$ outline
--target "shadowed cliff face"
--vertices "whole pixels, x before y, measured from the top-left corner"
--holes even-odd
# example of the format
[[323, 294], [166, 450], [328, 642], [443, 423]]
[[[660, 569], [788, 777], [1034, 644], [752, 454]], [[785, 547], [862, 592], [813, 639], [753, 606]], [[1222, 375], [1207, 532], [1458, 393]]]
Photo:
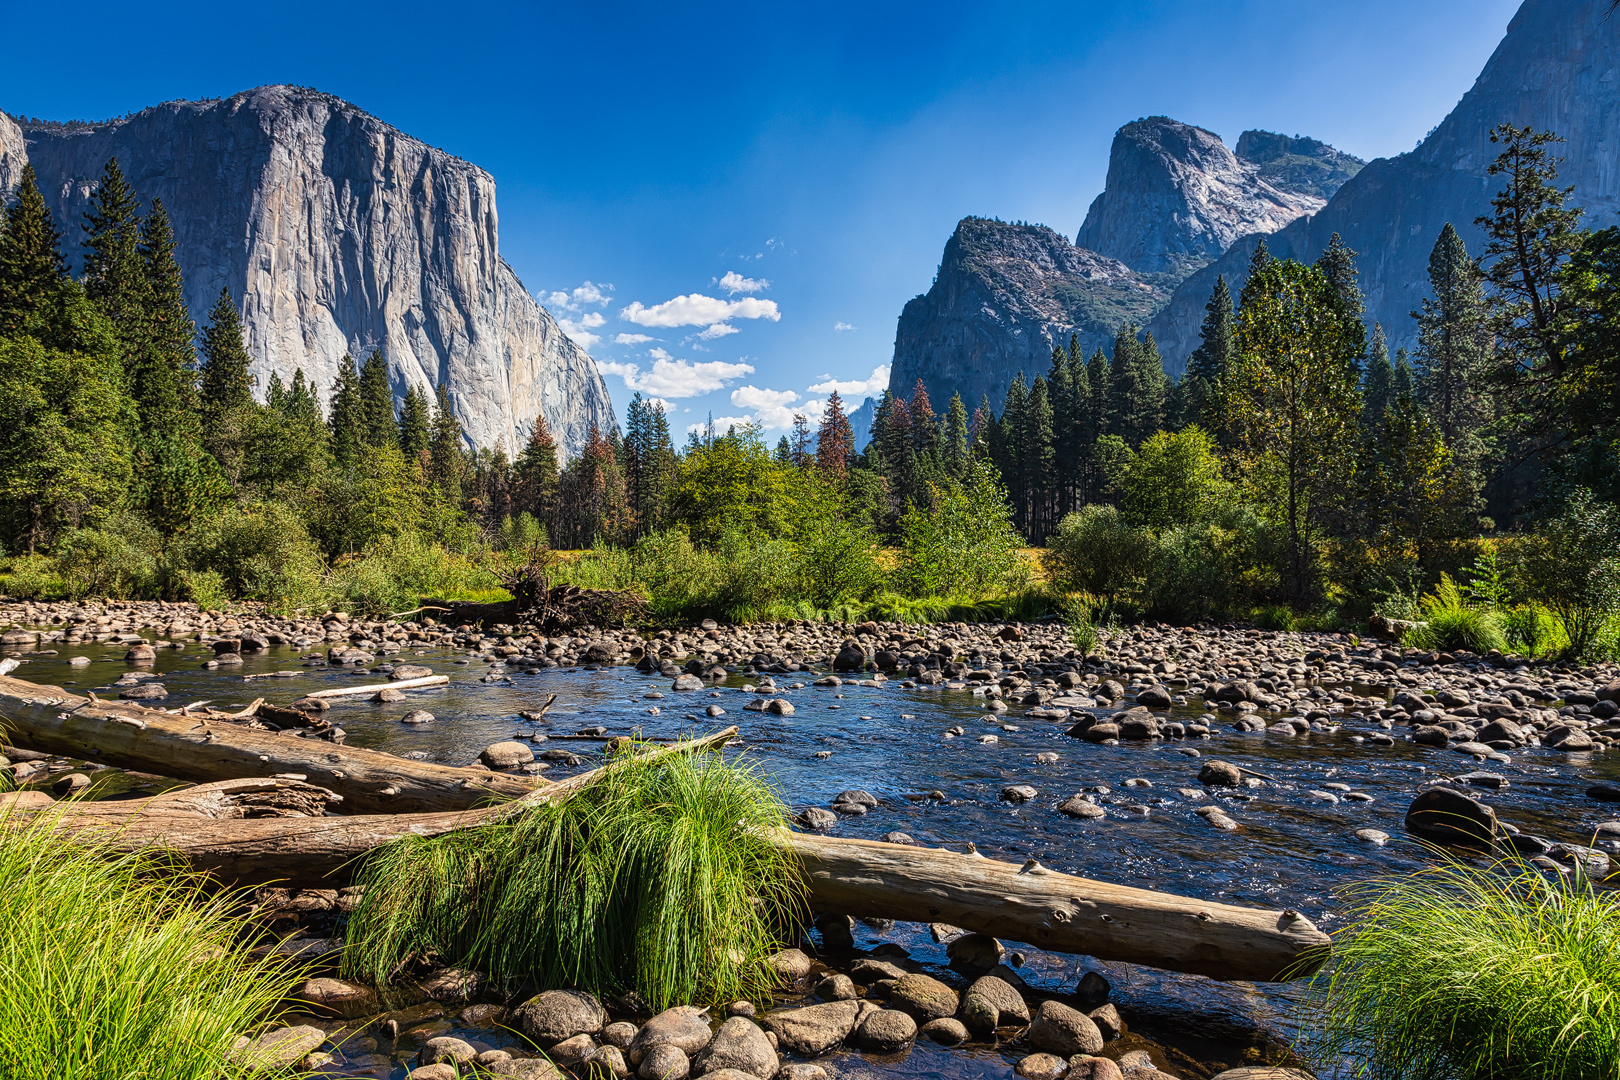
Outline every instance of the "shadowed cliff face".
[[[1589, 0], [1526, 0], [1476, 82], [1456, 107], [1414, 151], [1368, 164], [1314, 216], [1297, 221], [1265, 240], [1272, 255], [1313, 261], [1336, 232], [1357, 252], [1369, 323], [1382, 322], [1392, 347], [1416, 342], [1411, 314], [1429, 294], [1426, 265], [1433, 245], [1448, 220], [1457, 228], [1476, 257], [1485, 241], [1473, 221], [1490, 210], [1490, 200], [1501, 183], [1486, 173], [1500, 148], [1489, 142], [1489, 131], [1501, 122], [1554, 131], [1564, 138], [1560, 184], [1575, 184], [1574, 202], [1587, 208], [1584, 224], [1598, 228], [1620, 222], [1620, 13], [1607, 17], [1608, 4]], [[1256, 238], [1240, 239], [1222, 258], [1188, 278], [1151, 326], [1168, 366], [1180, 367], [1198, 343], [1198, 330], [1216, 274], [1224, 274], [1235, 291], [1242, 286]]]
[[1011, 377], [1021, 369], [1028, 380], [1049, 370], [1052, 348], [1077, 333], [1086, 351], [1109, 342], [1122, 320], [1142, 321], [1166, 301], [1167, 291], [1116, 260], [1076, 247], [1050, 228], [970, 218], [962, 220], [946, 246], [938, 277], [929, 292], [910, 301], [899, 318], [890, 387], [908, 396], [920, 377], [939, 410], [958, 391], [971, 413], [985, 394], [999, 410]]
[[[144, 206], [160, 197], [173, 221], [189, 307], [200, 323], [225, 285], [240, 301], [260, 396], [274, 371], [287, 381], [300, 368], [326, 395], [345, 351], [362, 360], [374, 347], [383, 350], [396, 394], [446, 385], [454, 412], [474, 446], [520, 450], [539, 412], [570, 452], [582, 447], [593, 422], [606, 430], [615, 424], [610, 398], [592, 359], [567, 338], [499, 256], [494, 180], [485, 171], [421, 143], [331, 95], [276, 85], [218, 101], [164, 104], [123, 120], [92, 125], [25, 129], [26, 151], [65, 237], [70, 265], [79, 270], [83, 215], [108, 157], [116, 157]], [[0, 121], [0, 183], [16, 153]]]

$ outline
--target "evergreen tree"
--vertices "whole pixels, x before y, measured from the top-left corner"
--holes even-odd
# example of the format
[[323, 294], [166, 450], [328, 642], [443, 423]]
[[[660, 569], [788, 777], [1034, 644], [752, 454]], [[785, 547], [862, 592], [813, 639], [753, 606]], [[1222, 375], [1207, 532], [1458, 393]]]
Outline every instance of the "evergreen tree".
[[313, 490], [323, 469], [327, 450], [328, 434], [314, 389], [298, 369], [289, 387], [273, 372], [268, 383], [264, 408], [251, 410], [248, 414], [251, 420], [242, 455], [242, 479], [256, 486], [272, 499], [283, 493], [295, 495]]
[[1252, 254], [1248, 266], [1244, 289], [1247, 290], [1247, 279], [1253, 277], [1275, 261], [1271, 255], [1263, 236], [1257, 240], [1256, 248]]
[[1200, 331], [1201, 343], [1189, 357], [1187, 369], [1177, 384], [1177, 397], [1173, 422], [1178, 428], [1203, 422], [1204, 405], [1215, 383], [1232, 366], [1236, 351], [1236, 315], [1230, 290], [1223, 276], [1218, 276], [1210, 297]]
[[660, 403], [644, 401], [638, 391], [627, 409], [623, 461], [623, 471], [630, 513], [634, 523], [629, 526], [636, 535], [642, 535], [661, 526], [674, 482], [676, 459], [666, 416]]
[[1053, 418], [1047, 383], [1044, 377], [1038, 376], [1033, 384], [1025, 407], [1022, 428], [1019, 434], [1019, 457], [1023, 469], [1027, 501], [1023, 509], [1024, 534], [1034, 543], [1040, 543], [1053, 526], [1053, 495], [1055, 464]]
[[24, 165], [16, 200], [0, 218], [0, 337], [20, 335], [30, 320], [44, 312], [48, 302], [56, 296], [66, 278], [66, 267], [60, 251], [60, 238], [37, 184], [33, 165]]
[[[787, 435], [783, 434], [779, 439], [774, 452], [774, 458], [780, 464], [786, 466], [793, 466], [793, 457], [791, 447]], [[797, 419], [803, 414], [796, 414]]]
[[[463, 438], [460, 426], [453, 414], [446, 386], [441, 383], [437, 389], [436, 405], [430, 425], [430, 480], [439, 490], [441, 499], [451, 506], [459, 506], [462, 499], [462, 479], [464, 468]], [[391, 435], [393, 428], [391, 423], [388, 428]], [[380, 363], [380, 355], [373, 355]]]
[[431, 402], [425, 390], [411, 386], [404, 396], [398, 422], [397, 440], [403, 457], [407, 463], [421, 466], [425, 471], [431, 462]]
[[131, 389], [148, 430], [161, 429], [176, 437], [187, 438], [196, 430], [195, 340], [197, 331], [185, 302], [182, 274], [176, 258], [173, 231], [161, 200], [154, 199], [150, 211], [141, 226], [141, 254], [147, 282], [143, 293], [145, 309], [142, 357]]
[[796, 413], [793, 418], [792, 435], [790, 442], [790, 460], [793, 465], [801, 469], [808, 469], [814, 460], [814, 438], [811, 433], [807, 416], [802, 413]]
[[1046, 377], [1052, 415], [1052, 439], [1053, 461], [1051, 483], [1053, 520], [1057, 520], [1072, 509], [1077, 478], [1078, 440], [1081, 415], [1074, 384], [1076, 367], [1083, 373], [1083, 356], [1078, 355], [1079, 343], [1076, 335], [1072, 335], [1068, 347], [1058, 346], [1053, 348], [1052, 363]]
[[558, 505], [555, 532], [561, 546], [573, 548], [588, 546], [598, 539], [612, 543], [625, 533], [630, 513], [622, 475], [610, 440], [593, 424], [585, 447], [580, 455], [570, 462], [559, 481]]
[[1114, 353], [1110, 366], [1109, 431], [1120, 435], [1133, 448], [1164, 427], [1167, 382], [1156, 346], [1150, 333], [1145, 340], [1137, 340], [1137, 327], [1128, 323], [1122, 325], [1116, 337]]
[[1092, 443], [1097, 436], [1110, 432], [1109, 402], [1111, 398], [1111, 366], [1102, 349], [1098, 346], [1087, 361], [1086, 382], [1090, 396], [1088, 419], [1091, 427]]
[[1412, 313], [1418, 324], [1418, 380], [1422, 398], [1455, 456], [1478, 460], [1484, 448], [1464, 445], [1474, 441], [1489, 418], [1483, 383], [1488, 374], [1490, 342], [1481, 277], [1458, 232], [1448, 221], [1429, 256], [1429, 279], [1433, 297], [1423, 301], [1422, 310]]
[[960, 479], [965, 473], [970, 460], [969, 435], [969, 418], [959, 392], [953, 394], [947, 410], [944, 433], [943, 454], [943, 465], [948, 475]]
[[853, 450], [853, 433], [843, 408], [843, 402], [835, 389], [828, 399], [818, 433], [816, 456], [816, 468], [828, 479], [841, 483], [844, 479]]
[[920, 463], [925, 463], [925, 467], [931, 470], [938, 468], [941, 434], [939, 418], [932, 408], [930, 399], [923, 381], [919, 378], [916, 382], [911, 400], [908, 404], [911, 416], [914, 444]]
[[360, 390], [365, 416], [365, 444], [372, 448], [397, 445], [399, 431], [394, 408], [394, 399], [389, 377], [387, 363], [379, 350], [374, 350], [360, 370]]
[[211, 311], [209, 324], [203, 332], [201, 351], [200, 401], [206, 428], [216, 427], [222, 418], [232, 412], [250, 407], [253, 403], [253, 377], [249, 374], [250, 359], [245, 344], [242, 325], [229, 289], [224, 287]]
[[147, 278], [141, 254], [141, 222], [138, 203], [115, 159], [109, 159], [86, 216], [83, 283], [87, 294], [105, 314], [118, 341], [126, 373], [130, 368], [144, 332]]
[[1391, 401], [1397, 401], [1402, 398], [1417, 399], [1417, 380], [1408, 350], [1403, 347], [1397, 350], [1394, 366], [1394, 374], [1391, 385]]
[[1021, 454], [1029, 390], [1023, 372], [1019, 371], [1009, 385], [1002, 412], [995, 427], [990, 447], [992, 463], [1006, 483], [1009, 499], [1016, 516], [1028, 503], [1028, 481]]
[[1359, 271], [1355, 262], [1357, 254], [1346, 245], [1336, 231], [1314, 265], [1332, 282], [1341, 310], [1347, 317], [1361, 319], [1365, 310], [1364, 299], [1359, 286]]
[[516, 474], [519, 505], [543, 522], [551, 520], [555, 507], [559, 475], [557, 448], [543, 412], [537, 415], [530, 437], [516, 464]]
[[352, 467], [368, 445], [368, 422], [360, 375], [352, 356], [346, 353], [340, 360], [338, 372], [330, 392], [328, 421], [333, 456], [341, 466]]
[[1380, 429], [1394, 392], [1395, 370], [1391, 361], [1382, 324], [1375, 324], [1371, 347], [1362, 377], [1362, 426], [1368, 438], [1372, 438]]

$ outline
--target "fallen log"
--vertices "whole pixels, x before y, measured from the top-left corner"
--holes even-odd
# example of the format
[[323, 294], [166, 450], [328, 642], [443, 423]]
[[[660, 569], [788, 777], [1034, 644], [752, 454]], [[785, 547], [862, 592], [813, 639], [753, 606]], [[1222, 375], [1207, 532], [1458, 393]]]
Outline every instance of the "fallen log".
[[99, 701], [14, 678], [0, 677], [0, 713], [9, 741], [23, 748], [199, 782], [300, 774], [310, 783], [343, 795], [345, 811], [410, 813], [463, 810], [498, 800], [510, 800], [552, 785], [542, 779], [414, 761], [385, 753], [145, 708], [132, 703]]
[[[811, 909], [865, 917], [944, 923], [1042, 948], [1208, 976], [1220, 980], [1277, 981], [1305, 975], [1323, 960], [1331, 940], [1298, 912], [1245, 908], [1061, 874], [1031, 862], [1022, 866], [941, 850], [782, 831], [776, 840], [804, 866]], [[562, 798], [591, 782], [592, 772], [509, 805], [459, 813], [201, 821], [154, 815], [131, 816], [113, 835], [118, 846], [162, 845], [230, 884], [251, 885], [272, 882], [331, 888], [349, 881], [361, 857], [376, 846], [406, 835], [435, 836], [489, 822], [534, 802]], [[63, 816], [68, 828], [106, 827], [106, 822]], [[681, 752], [690, 744], [653, 753]]]
[[783, 842], [799, 859], [808, 878], [812, 909], [858, 917], [944, 923], [1054, 951], [1088, 955], [1229, 980], [1275, 981], [1296, 977], [1317, 967], [1331, 939], [1298, 912], [1243, 908], [1057, 873], [1032, 860], [1022, 866], [948, 851], [802, 833], [784, 833]]
[[308, 698], [320, 699], [341, 697], [375, 693], [385, 689], [401, 690], [427, 687], [447, 684], [450, 679], [445, 675], [431, 675], [418, 678], [401, 680], [378, 684], [372, 684], [323, 690], [304, 695]]

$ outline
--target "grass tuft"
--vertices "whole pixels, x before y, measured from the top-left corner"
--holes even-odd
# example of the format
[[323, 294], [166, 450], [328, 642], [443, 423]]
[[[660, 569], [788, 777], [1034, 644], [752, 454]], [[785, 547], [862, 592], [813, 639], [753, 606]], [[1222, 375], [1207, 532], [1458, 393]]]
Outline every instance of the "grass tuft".
[[761, 999], [774, 985], [766, 958], [779, 947], [779, 933], [802, 916], [803, 888], [798, 865], [765, 835], [786, 823], [786, 809], [770, 785], [753, 769], [708, 753], [664, 756], [652, 762], [620, 757], [596, 782], [569, 800], [440, 838], [406, 838], [380, 848], [362, 867], [363, 900], [349, 923], [345, 968], [352, 975], [383, 984], [419, 958], [475, 967], [503, 982], [528, 981], [547, 988], [577, 987], [606, 995], [635, 990], [656, 1010], [677, 1003]]
[[1470, 603], [1459, 586], [1449, 575], [1442, 573], [1434, 592], [1420, 599], [1421, 616], [1427, 625], [1414, 628], [1402, 639], [1409, 647], [1445, 651], [1465, 650], [1481, 654], [1508, 648], [1509, 644], [1503, 633], [1500, 616], [1494, 609]]
[[235, 1038], [262, 1022], [293, 985], [297, 974], [284, 961], [256, 959], [249, 954], [255, 939], [232, 909], [239, 897], [207, 890], [207, 881], [156, 855], [120, 853], [100, 843], [63, 839], [48, 814], [26, 821], [8, 811], [0, 816], [0, 987], [0, 1076], [69, 1080], [228, 1080], [247, 1074], [229, 1055]]
[[1372, 1080], [1540, 1080], [1544, 1078], [1612, 1079], [1620, 1075], [1620, 911], [1615, 894], [1585, 883], [1544, 876], [1518, 861], [1483, 869], [1450, 860], [1438, 867], [1405, 877], [1375, 880], [1352, 889], [1351, 922], [1335, 936], [1333, 962], [1314, 979], [1304, 1041], [1322, 1062], [1345, 1058], [1356, 1063], [1354, 1075]]

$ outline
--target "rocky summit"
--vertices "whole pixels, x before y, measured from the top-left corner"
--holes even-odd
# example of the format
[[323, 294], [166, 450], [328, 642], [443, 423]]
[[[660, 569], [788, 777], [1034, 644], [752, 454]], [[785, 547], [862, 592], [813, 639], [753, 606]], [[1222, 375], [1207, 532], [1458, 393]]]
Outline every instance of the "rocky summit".
[[[1457, 228], [1476, 257], [1483, 250], [1483, 234], [1474, 224], [1502, 183], [1486, 171], [1502, 148], [1489, 142], [1490, 129], [1505, 121], [1559, 134], [1560, 185], [1575, 185], [1574, 204], [1585, 207], [1584, 225], [1601, 229], [1620, 220], [1620, 87], [1613, 74], [1620, 65], [1620, 19], [1608, 13], [1608, 5], [1579, 0], [1525, 0], [1475, 83], [1449, 115], [1411, 152], [1370, 163], [1335, 192], [1320, 212], [1298, 219], [1265, 240], [1274, 256], [1314, 261], [1336, 232], [1357, 253], [1368, 324], [1382, 323], [1392, 348], [1416, 342], [1415, 322], [1409, 316], [1429, 294], [1427, 258], [1447, 221]], [[1222, 258], [1189, 277], [1150, 325], [1169, 369], [1177, 370], [1198, 343], [1198, 331], [1216, 275], [1224, 275], [1236, 293], [1259, 237], [1235, 241]]]
[[166, 103], [113, 121], [22, 125], [0, 112], [0, 193], [8, 193], [31, 162], [77, 270], [81, 222], [108, 158], [116, 158], [144, 206], [160, 198], [173, 223], [190, 314], [201, 325], [224, 286], [238, 299], [261, 395], [273, 372], [288, 382], [299, 369], [326, 395], [346, 351], [362, 361], [373, 348], [383, 351], [394, 390], [447, 388], [453, 412], [473, 446], [520, 450], [540, 413], [569, 452], [582, 447], [593, 424], [609, 430], [615, 421], [607, 389], [593, 360], [567, 337], [500, 256], [494, 180], [489, 173], [405, 134], [339, 98], [306, 88], [270, 85], [217, 100]]

